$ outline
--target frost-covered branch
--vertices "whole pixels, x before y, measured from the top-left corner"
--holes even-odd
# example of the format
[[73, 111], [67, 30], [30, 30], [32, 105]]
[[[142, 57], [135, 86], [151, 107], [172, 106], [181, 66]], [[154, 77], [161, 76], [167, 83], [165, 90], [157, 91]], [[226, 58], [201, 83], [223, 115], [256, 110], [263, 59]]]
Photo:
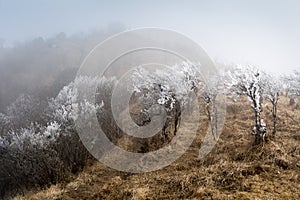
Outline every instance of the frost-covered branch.
[[233, 96], [237, 97], [241, 95], [246, 95], [251, 103], [251, 106], [254, 112], [255, 121], [255, 125], [253, 129], [255, 136], [255, 144], [259, 144], [267, 140], [266, 125], [261, 117], [262, 111], [262, 99], [263, 91], [261, 79], [261, 74], [260, 70], [255, 67], [248, 66], [246, 67], [239, 66], [239, 67], [229, 73], [230, 80], [227, 84], [229, 88], [233, 95]]
[[288, 91], [287, 95], [291, 97], [300, 97], [300, 72], [299, 70], [295, 70], [292, 74], [284, 76], [282, 78], [283, 81], [285, 86], [286, 86], [286, 90]]
[[199, 91], [200, 98], [204, 101], [205, 105], [206, 112], [209, 119], [212, 135], [216, 140], [218, 127], [217, 128], [219, 115], [217, 108], [217, 104], [220, 102], [217, 102], [217, 97], [219, 93], [224, 93], [224, 76], [220, 74], [214, 74], [206, 77], [206, 81], [207, 83], [202, 87], [200, 93]]
[[156, 102], [161, 105], [165, 105], [168, 110], [172, 110], [177, 100], [182, 108], [190, 103], [190, 94], [195, 92], [199, 86], [201, 82], [199, 76], [200, 76], [196, 67], [189, 63], [184, 63], [173, 66], [169, 69], [157, 69], [154, 73], [140, 67], [135, 70], [132, 76], [133, 83], [129, 90], [134, 93], [142, 92], [146, 92], [145, 97], [154, 98]]
[[278, 106], [278, 102], [280, 98], [280, 92], [282, 89], [282, 84], [280, 80], [273, 76], [265, 73], [263, 75], [263, 83], [264, 93], [263, 95], [266, 100], [270, 102], [272, 106], [271, 110], [273, 123], [273, 137], [275, 136], [277, 129], [277, 123], [278, 115], [277, 117]]

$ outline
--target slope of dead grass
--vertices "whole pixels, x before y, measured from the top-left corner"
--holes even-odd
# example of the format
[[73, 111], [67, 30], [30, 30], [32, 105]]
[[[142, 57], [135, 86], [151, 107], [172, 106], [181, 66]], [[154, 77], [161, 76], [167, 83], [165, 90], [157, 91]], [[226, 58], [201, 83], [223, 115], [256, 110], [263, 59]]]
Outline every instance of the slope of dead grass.
[[[229, 104], [226, 123], [221, 137], [212, 152], [202, 160], [198, 159], [198, 151], [207, 128], [207, 123], [202, 124], [199, 130], [198, 136], [188, 151], [174, 163], [164, 169], [154, 172], [139, 174], [128, 174], [111, 169], [98, 162], [93, 165], [89, 166], [72, 181], [68, 183], [52, 186], [46, 190], [38, 191], [32, 191], [23, 196], [14, 197], [15, 200], [28, 199], [96, 199], [300, 199], [300, 140], [296, 137], [300, 136], [299, 125], [300, 112], [296, 109], [289, 108], [288, 101], [284, 99], [280, 101], [280, 107], [289, 109], [280, 109], [280, 117], [279, 130], [274, 141], [269, 142], [260, 147], [251, 147], [252, 139], [251, 132], [252, 122], [251, 118], [252, 114], [247, 101], [243, 99], [237, 104]], [[264, 118], [268, 118], [268, 112]]]

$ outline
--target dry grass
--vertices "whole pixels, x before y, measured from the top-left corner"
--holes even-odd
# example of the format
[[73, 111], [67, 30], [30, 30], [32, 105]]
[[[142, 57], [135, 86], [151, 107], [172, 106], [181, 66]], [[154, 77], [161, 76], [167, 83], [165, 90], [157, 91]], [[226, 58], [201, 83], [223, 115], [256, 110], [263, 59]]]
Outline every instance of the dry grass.
[[[265, 144], [261, 147], [252, 147], [251, 128], [253, 124], [251, 117], [252, 112], [246, 99], [241, 99], [240, 102], [229, 106], [226, 123], [221, 137], [212, 152], [202, 160], [198, 160], [198, 151], [207, 128], [206, 122], [199, 129], [198, 136], [188, 151], [174, 163], [164, 169], [154, 172], [139, 174], [130, 174], [116, 171], [107, 167], [100, 163], [89, 166], [72, 181], [68, 184], [52, 186], [48, 189], [36, 193], [30, 192], [24, 196], [15, 197], [16, 200], [21, 199], [300, 199], [300, 142], [297, 138], [300, 134], [299, 129], [300, 111], [295, 108], [290, 107], [287, 99], [281, 99], [280, 104], [280, 115], [279, 131], [276, 136], [275, 140]], [[265, 117], [269, 121], [267, 113]]]

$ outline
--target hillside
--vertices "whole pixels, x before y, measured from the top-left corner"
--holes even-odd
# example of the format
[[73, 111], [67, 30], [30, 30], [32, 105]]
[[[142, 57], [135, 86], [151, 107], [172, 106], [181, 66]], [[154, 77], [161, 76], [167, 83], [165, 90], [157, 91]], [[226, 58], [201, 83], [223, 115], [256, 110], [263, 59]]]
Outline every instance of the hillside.
[[[148, 173], [136, 174], [123, 173], [109, 168], [98, 162], [93, 162], [69, 182], [61, 183], [39, 191], [31, 191], [24, 195], [15, 197], [14, 200], [29, 199], [150, 199], [300, 199], [300, 112], [299, 107], [289, 105], [289, 100], [282, 97], [279, 103], [279, 129], [275, 138], [262, 146], [252, 147], [253, 138], [251, 134], [252, 120], [252, 112], [246, 99], [240, 99], [238, 103], [228, 102], [226, 122], [221, 137], [211, 153], [202, 160], [198, 160], [198, 151], [207, 128], [207, 122], [202, 124], [198, 131], [197, 137], [187, 152], [173, 164], [161, 170]], [[271, 123], [268, 108], [265, 106], [267, 123]], [[205, 122], [205, 115], [201, 116]]]

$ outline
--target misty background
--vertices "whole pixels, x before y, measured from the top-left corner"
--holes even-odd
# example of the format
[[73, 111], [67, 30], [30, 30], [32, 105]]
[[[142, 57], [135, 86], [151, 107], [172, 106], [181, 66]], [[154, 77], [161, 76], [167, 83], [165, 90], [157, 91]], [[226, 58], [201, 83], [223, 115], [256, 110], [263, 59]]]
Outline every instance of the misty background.
[[25, 1], [9, 0], [0, 0], [0, 112], [23, 93], [32, 95], [41, 100], [45, 100], [56, 95], [62, 87], [73, 80], [81, 63], [90, 50], [97, 44], [113, 34], [130, 29], [144, 27], [158, 27], [170, 29], [183, 33], [200, 44], [215, 61], [225, 63], [253, 64], [260, 67], [269, 72], [279, 75], [286, 73], [290, 73], [294, 70], [299, 68], [300, 54], [300, 2], [295, 0], [281, 1], [261, 1], [257, 0], [249, 1], [201, 1], [160, 1], [156, 0], [150, 1], [127, 0], [98, 1], [58, 0], [47, 1], [29, 0]]

